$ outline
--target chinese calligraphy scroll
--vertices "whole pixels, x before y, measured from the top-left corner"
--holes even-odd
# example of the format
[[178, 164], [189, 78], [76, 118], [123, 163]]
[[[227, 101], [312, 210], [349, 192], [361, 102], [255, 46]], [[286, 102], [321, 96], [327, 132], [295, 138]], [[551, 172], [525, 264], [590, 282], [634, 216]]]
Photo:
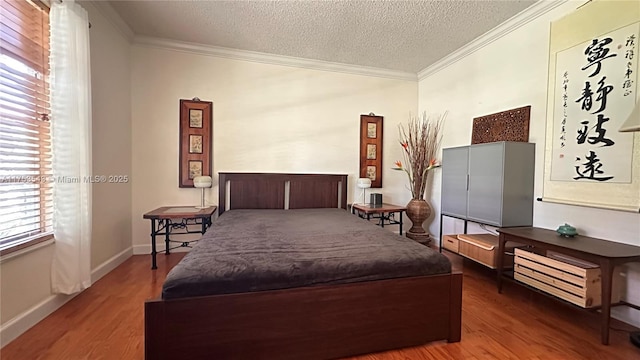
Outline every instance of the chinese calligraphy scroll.
[[636, 211], [640, 208], [639, 146], [637, 137], [630, 133], [617, 132], [631, 112], [638, 96], [638, 55], [640, 31], [640, 5], [635, 2], [596, 1], [589, 4], [570, 15], [551, 24], [549, 91], [544, 193], [542, 199], [573, 204]]
[[554, 124], [553, 153], [551, 168], [551, 181], [593, 181], [615, 183], [631, 183], [632, 163], [633, 137], [617, 131], [631, 112], [635, 103], [635, 93], [636, 73], [632, 67], [637, 60], [634, 55], [637, 50], [638, 31], [640, 24], [636, 23], [592, 39], [568, 49], [558, 52], [556, 56], [556, 104], [554, 108]]

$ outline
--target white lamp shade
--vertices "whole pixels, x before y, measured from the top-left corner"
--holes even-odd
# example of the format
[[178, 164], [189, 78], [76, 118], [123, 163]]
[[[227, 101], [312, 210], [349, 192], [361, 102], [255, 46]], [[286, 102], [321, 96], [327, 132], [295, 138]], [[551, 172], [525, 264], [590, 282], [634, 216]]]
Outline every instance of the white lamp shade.
[[209, 176], [198, 176], [193, 179], [193, 181], [194, 187], [199, 188], [207, 188], [212, 186], [212, 178]]
[[630, 115], [619, 130], [621, 132], [633, 132], [640, 131], [640, 101], [638, 101]]
[[363, 188], [361, 189], [370, 188], [371, 186], [371, 180], [368, 178], [359, 178], [356, 184], [358, 188]]

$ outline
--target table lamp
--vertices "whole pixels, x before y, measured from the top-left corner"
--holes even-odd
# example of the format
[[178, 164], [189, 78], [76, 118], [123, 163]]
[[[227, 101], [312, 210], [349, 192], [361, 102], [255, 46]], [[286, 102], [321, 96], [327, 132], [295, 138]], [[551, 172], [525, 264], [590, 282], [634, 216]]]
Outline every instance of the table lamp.
[[371, 180], [368, 178], [359, 178], [357, 181], [357, 187], [362, 189], [362, 205], [365, 205], [365, 194], [366, 188], [370, 188], [371, 186]]
[[193, 179], [193, 181], [194, 187], [199, 188], [201, 188], [202, 193], [201, 198], [201, 205], [195, 208], [202, 209], [206, 208], [205, 203], [205, 188], [208, 188], [212, 186], [212, 178], [209, 176], [198, 176]]

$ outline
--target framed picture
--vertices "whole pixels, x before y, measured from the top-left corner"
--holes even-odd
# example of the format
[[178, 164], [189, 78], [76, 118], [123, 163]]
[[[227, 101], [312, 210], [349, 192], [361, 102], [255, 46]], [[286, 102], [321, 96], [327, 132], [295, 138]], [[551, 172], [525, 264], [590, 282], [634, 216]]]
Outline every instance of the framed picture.
[[202, 128], [203, 120], [202, 122], [203, 114], [202, 116], [203, 113], [201, 109], [190, 109], [189, 112], [189, 127], [192, 128]]
[[189, 163], [189, 174], [188, 176], [190, 180], [193, 180], [195, 177], [202, 176], [202, 161], [196, 160], [190, 160]]
[[195, 98], [191, 100], [180, 99], [180, 136], [179, 171], [179, 187], [193, 187], [193, 179], [198, 176], [212, 176], [212, 102], [204, 101]]
[[367, 137], [370, 138], [376, 138], [377, 132], [377, 124], [375, 123], [368, 123], [367, 126]]
[[377, 156], [376, 152], [376, 148], [377, 148], [375, 144], [367, 144], [367, 160], [376, 160]]
[[369, 115], [360, 115], [360, 167], [359, 176], [362, 178], [369, 178], [372, 182], [372, 188], [378, 188], [382, 187], [382, 148], [383, 126], [383, 116]]
[[202, 137], [203, 139], [202, 135], [189, 135], [189, 153], [194, 154], [202, 154], [203, 150], [202, 143], [203, 145]]
[[368, 165], [367, 168], [367, 172], [366, 177], [370, 179], [372, 182], [373, 183], [376, 179], [376, 166], [372, 166]]

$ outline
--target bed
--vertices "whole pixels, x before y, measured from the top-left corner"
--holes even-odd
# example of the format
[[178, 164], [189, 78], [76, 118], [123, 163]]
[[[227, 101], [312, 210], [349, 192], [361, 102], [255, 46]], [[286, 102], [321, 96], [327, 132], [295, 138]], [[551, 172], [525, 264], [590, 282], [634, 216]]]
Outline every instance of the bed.
[[[460, 341], [462, 273], [451, 272], [450, 263], [440, 254], [351, 215], [346, 212], [347, 175], [302, 174], [219, 173], [219, 217], [197, 245], [168, 275], [161, 298], [145, 302], [145, 358], [151, 359], [329, 359], [418, 345], [437, 340]], [[331, 226], [321, 225], [328, 220]]]

